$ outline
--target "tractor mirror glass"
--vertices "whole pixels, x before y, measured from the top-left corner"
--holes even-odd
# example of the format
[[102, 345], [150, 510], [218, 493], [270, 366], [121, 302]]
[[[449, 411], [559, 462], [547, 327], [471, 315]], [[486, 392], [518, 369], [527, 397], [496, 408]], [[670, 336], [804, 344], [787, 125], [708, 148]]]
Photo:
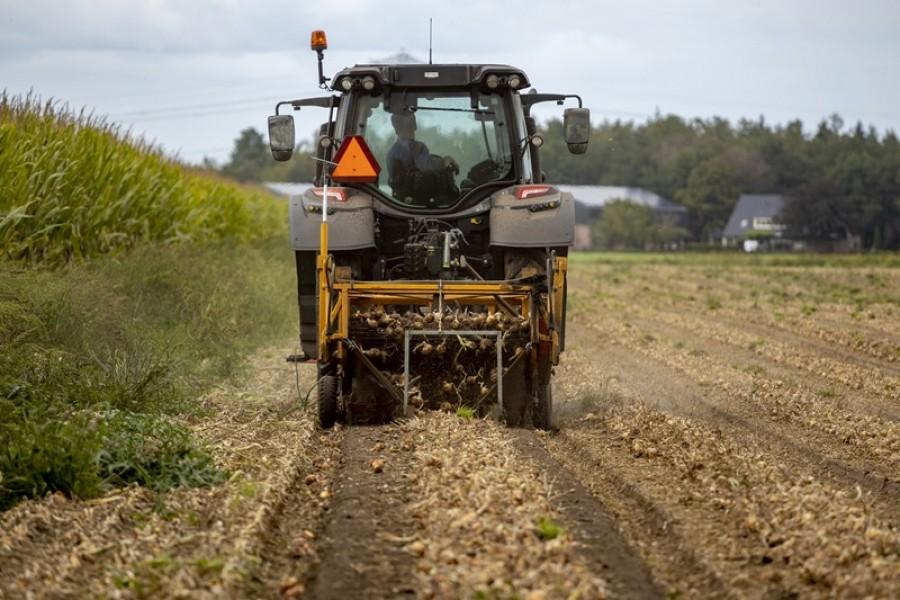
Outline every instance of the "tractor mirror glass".
[[287, 161], [292, 155], [295, 143], [295, 133], [293, 116], [289, 115], [276, 115], [268, 117], [269, 143], [273, 158], [277, 161]]
[[571, 154], [582, 154], [586, 152], [590, 136], [590, 113], [589, 109], [583, 108], [569, 108], [564, 111], [564, 134], [566, 143]]

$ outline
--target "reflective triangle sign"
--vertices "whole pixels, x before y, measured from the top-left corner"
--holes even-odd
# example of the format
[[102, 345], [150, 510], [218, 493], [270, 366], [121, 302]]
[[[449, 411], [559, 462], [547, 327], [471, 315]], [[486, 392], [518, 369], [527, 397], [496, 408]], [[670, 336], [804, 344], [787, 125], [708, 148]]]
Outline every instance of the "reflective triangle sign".
[[336, 164], [331, 174], [332, 181], [342, 183], [376, 183], [381, 169], [362, 136], [356, 135], [345, 138], [334, 160]]

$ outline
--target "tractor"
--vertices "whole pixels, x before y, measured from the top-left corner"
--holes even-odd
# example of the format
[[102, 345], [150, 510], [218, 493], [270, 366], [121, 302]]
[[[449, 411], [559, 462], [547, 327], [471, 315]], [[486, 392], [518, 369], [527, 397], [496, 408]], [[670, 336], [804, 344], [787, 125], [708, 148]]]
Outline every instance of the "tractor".
[[316, 175], [313, 187], [289, 199], [291, 238], [296, 261], [301, 352], [288, 359], [318, 364], [318, 420], [323, 429], [340, 422], [376, 422], [411, 414], [415, 409], [463, 407], [481, 416], [493, 415], [512, 426], [552, 427], [551, 377], [565, 347], [567, 254], [574, 237], [574, 198], [546, 181], [539, 154], [544, 141], [530, 110], [539, 102], [578, 103], [564, 110], [563, 133], [569, 153], [584, 154], [590, 137], [590, 116], [578, 95], [537, 93], [523, 70], [500, 64], [362, 64], [340, 70], [331, 79], [323, 75], [325, 32], [313, 31], [310, 48], [318, 55], [319, 86], [326, 95], [278, 102], [268, 122], [270, 148], [276, 161], [289, 160], [296, 148], [293, 112], [313, 106], [328, 113], [315, 142]]

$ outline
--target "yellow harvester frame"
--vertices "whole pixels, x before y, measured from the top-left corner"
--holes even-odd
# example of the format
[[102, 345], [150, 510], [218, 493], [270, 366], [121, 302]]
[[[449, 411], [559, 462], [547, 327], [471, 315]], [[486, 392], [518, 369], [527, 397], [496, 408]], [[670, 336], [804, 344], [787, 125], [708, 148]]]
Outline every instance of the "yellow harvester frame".
[[564, 318], [565, 282], [567, 267], [567, 257], [554, 257], [550, 294], [541, 298], [538, 306], [534, 306], [532, 285], [501, 281], [340, 281], [336, 279], [333, 258], [328, 252], [328, 223], [323, 221], [320, 228], [320, 250], [317, 260], [318, 287], [318, 359], [322, 364], [333, 357], [344, 359], [347, 355], [346, 343], [350, 338], [350, 317], [353, 309], [373, 305], [408, 305], [431, 306], [434, 302], [486, 306], [490, 312], [498, 310], [511, 311], [530, 322], [533, 347], [549, 349], [550, 364], [557, 365], [559, 358], [559, 326]]

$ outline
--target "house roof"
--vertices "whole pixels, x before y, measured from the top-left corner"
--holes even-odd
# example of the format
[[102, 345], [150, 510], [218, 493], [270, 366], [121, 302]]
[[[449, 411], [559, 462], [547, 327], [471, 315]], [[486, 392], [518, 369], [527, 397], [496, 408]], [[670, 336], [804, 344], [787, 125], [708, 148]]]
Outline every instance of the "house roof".
[[606, 204], [614, 200], [626, 200], [652, 208], [657, 211], [681, 213], [688, 212], [685, 208], [648, 190], [639, 188], [619, 186], [563, 185], [557, 185], [560, 190], [572, 193], [576, 201], [590, 208], [601, 208]]
[[777, 194], [741, 194], [724, 230], [722, 236], [728, 238], [742, 238], [747, 230], [753, 229], [753, 218], [769, 218], [775, 222], [785, 203], [785, 196]]

